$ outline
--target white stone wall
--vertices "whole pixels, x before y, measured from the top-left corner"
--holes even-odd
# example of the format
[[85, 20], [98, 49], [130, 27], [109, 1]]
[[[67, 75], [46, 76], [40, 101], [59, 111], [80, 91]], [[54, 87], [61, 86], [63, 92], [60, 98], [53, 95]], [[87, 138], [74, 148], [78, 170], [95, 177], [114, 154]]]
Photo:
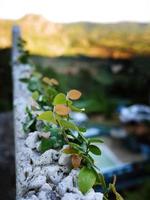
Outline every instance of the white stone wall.
[[[27, 65], [23, 65], [16, 62], [18, 54], [17, 49], [16, 43], [17, 39], [13, 38], [14, 43], [12, 56], [13, 66], [13, 72], [14, 94], [14, 120], [15, 136], [16, 158], [16, 171], [17, 193], [16, 200], [60, 200], [58, 199], [67, 200], [102, 200], [103, 196], [101, 193], [96, 193], [92, 188], [85, 196], [80, 192], [77, 186], [78, 169], [71, 169], [70, 164], [70, 156], [58, 151], [51, 149], [42, 154], [38, 152], [38, 137], [41, 133], [36, 131], [25, 135], [23, 131], [22, 124], [25, 118], [25, 107], [30, 104], [30, 94], [26, 87], [26, 84], [22, 83], [19, 79], [30, 73], [31, 68]], [[20, 34], [14, 32], [13, 37], [18, 37]]]

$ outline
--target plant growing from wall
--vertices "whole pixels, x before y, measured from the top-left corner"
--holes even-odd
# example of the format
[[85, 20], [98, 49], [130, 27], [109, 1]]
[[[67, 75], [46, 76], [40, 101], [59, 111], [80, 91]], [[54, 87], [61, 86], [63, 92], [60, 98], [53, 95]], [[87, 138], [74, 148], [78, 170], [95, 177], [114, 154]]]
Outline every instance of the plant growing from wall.
[[[77, 182], [78, 182], [78, 186], [81, 192], [84, 193], [88, 192], [94, 185], [100, 185], [103, 189], [104, 195], [104, 199], [108, 199], [108, 195], [111, 190], [115, 195], [117, 200], [122, 200], [122, 198], [117, 192], [115, 188], [115, 181], [107, 187], [105, 180], [103, 176], [97, 168], [95, 164], [93, 159], [92, 154], [99, 156], [101, 155], [101, 149], [95, 144], [104, 142], [98, 138], [86, 138], [84, 135], [86, 129], [75, 124], [73, 120], [70, 115], [71, 112], [83, 112], [85, 108], [80, 108], [75, 106], [75, 101], [79, 99], [82, 95], [80, 91], [73, 89], [69, 90], [66, 94], [58, 91], [56, 87], [60, 84], [56, 79], [47, 77], [43, 77], [40, 73], [35, 70], [36, 68], [34, 67], [31, 74], [29, 78], [20, 79], [27, 83], [27, 87], [32, 93], [32, 103], [31, 108], [27, 107], [26, 110], [27, 117], [23, 127], [26, 133], [33, 131], [41, 131], [40, 144], [40, 151], [43, 152], [47, 150], [52, 148], [57, 149], [61, 149], [65, 143], [68, 146], [63, 149], [64, 153], [71, 155], [72, 168], [78, 168], [80, 169]], [[19, 57], [20, 62], [25, 63], [20, 59]], [[24, 43], [22, 42], [22, 48]], [[29, 59], [27, 55], [27, 60]]]

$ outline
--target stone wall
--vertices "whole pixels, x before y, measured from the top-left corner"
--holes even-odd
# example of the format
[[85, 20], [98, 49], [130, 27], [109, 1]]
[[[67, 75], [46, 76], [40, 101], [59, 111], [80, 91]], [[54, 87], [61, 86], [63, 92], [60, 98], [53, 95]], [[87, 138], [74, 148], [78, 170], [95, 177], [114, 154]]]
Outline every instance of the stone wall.
[[20, 81], [20, 78], [23, 78], [27, 76], [32, 72], [30, 66], [20, 64], [17, 60], [19, 53], [17, 49], [17, 39], [20, 35], [20, 31], [18, 27], [14, 27], [13, 32], [13, 50], [12, 54], [13, 68], [14, 97], [14, 123], [15, 135], [16, 157], [16, 171], [17, 193], [17, 200], [77, 200], [101, 200], [104, 196], [100, 193], [96, 193], [92, 188], [88, 193], [84, 195], [79, 191], [77, 184], [78, 169], [71, 169], [70, 162], [70, 156], [63, 153], [62, 150], [58, 151], [51, 149], [42, 154], [38, 150], [39, 145], [38, 138], [43, 133], [39, 132], [32, 132], [27, 135], [25, 135], [22, 128], [22, 124], [25, 118], [25, 107], [30, 105], [30, 94], [26, 87], [26, 85]]

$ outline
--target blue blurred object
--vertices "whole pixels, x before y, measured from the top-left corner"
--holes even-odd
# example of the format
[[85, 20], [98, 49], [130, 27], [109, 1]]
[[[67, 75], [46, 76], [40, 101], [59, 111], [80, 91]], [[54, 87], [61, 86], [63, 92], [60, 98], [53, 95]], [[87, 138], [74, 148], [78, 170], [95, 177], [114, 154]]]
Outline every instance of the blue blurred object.
[[102, 130], [98, 128], [94, 127], [89, 127], [91, 128], [88, 128], [85, 134], [84, 133], [85, 137], [86, 137], [90, 138], [88, 137], [94, 137], [102, 135], [101, 134], [101, 132]]
[[88, 120], [88, 116], [84, 113], [76, 112], [72, 112], [70, 115], [74, 122], [78, 123], [76, 124], [81, 124], [87, 121]]
[[120, 111], [120, 113], [119, 118], [122, 123], [126, 123], [131, 122], [133, 121], [139, 123], [137, 122], [150, 121], [150, 107], [146, 105], [133, 105], [131, 106], [122, 108]]
[[145, 144], [141, 144], [140, 147], [141, 152], [145, 158], [149, 158], [150, 160], [150, 146]]

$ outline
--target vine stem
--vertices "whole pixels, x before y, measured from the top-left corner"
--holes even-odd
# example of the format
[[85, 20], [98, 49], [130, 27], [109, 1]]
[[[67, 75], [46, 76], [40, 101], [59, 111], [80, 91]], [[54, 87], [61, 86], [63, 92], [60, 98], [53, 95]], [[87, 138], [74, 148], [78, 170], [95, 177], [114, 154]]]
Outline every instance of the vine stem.
[[69, 143], [69, 142], [66, 132], [65, 134], [65, 130], [61, 125], [59, 121], [59, 120], [56, 119], [56, 121], [58, 125], [61, 129], [62, 134], [66, 142]]

